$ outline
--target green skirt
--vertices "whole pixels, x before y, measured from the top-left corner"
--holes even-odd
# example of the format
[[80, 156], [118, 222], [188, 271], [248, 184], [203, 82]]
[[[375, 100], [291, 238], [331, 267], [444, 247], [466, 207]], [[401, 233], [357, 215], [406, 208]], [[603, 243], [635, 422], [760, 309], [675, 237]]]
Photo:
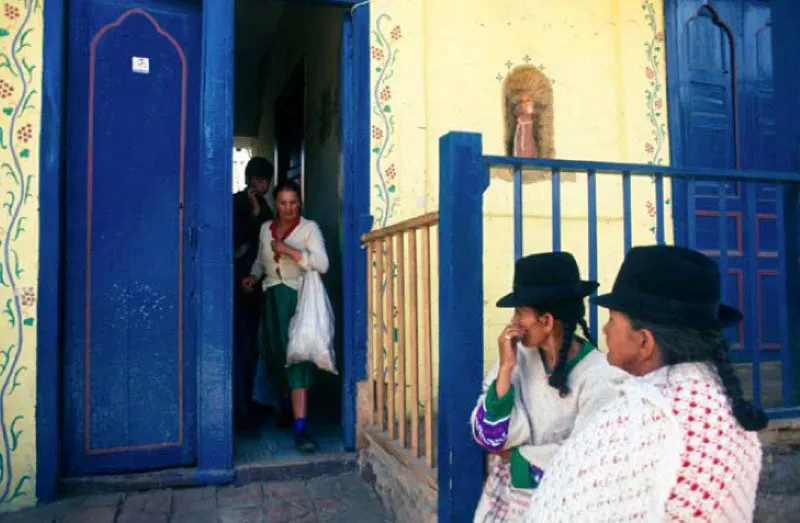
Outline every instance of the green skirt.
[[286, 355], [288, 343], [290, 321], [295, 313], [298, 297], [298, 292], [285, 284], [280, 284], [268, 288], [264, 293], [264, 304], [262, 311], [259, 335], [261, 355], [265, 360], [269, 377], [275, 380], [279, 391], [285, 391], [289, 389], [306, 389], [311, 386], [315, 367], [313, 363], [305, 362], [286, 367]]

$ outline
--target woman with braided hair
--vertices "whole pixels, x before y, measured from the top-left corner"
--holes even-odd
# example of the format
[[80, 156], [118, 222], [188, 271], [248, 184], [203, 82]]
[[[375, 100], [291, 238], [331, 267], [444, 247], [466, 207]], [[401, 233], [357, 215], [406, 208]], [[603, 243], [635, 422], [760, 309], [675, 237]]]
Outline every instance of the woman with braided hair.
[[[498, 307], [515, 308], [514, 317], [498, 338], [499, 360], [486, 376], [482, 393], [472, 414], [472, 432], [477, 443], [490, 453], [490, 473], [474, 519], [480, 523], [516, 521], [524, 514], [530, 495], [547, 471], [552, 456], [562, 441], [616, 394], [612, 386], [614, 379], [625, 374], [610, 366], [602, 353], [597, 351], [584, 318], [585, 312], [584, 299], [597, 288], [597, 282], [581, 281], [577, 265], [571, 253], [560, 252], [531, 255], [520, 259], [515, 266], [513, 292], [498, 301]], [[575, 336], [576, 327], [581, 327], [582, 337]]]
[[729, 360], [729, 349], [722, 330], [736, 325], [743, 318], [739, 310], [720, 304], [720, 274], [717, 265], [705, 255], [685, 248], [665, 246], [636, 247], [627, 254], [610, 294], [598, 297], [597, 304], [610, 309], [610, 318], [604, 329], [609, 349], [608, 361], [635, 376], [619, 386], [620, 395], [563, 444], [551, 462], [551, 473], [547, 473], [531, 499], [525, 521], [572, 522], [650, 521], [659, 522], [698, 521], [718, 523], [752, 521], [762, 457], [761, 446], [756, 432], [767, 425], [767, 417], [742, 396], [742, 389]]

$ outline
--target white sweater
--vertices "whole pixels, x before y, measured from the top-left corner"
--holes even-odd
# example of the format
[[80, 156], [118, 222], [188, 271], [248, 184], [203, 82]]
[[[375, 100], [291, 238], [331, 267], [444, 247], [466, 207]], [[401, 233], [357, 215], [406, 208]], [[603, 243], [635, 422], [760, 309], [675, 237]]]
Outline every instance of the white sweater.
[[559, 445], [603, 406], [617, 397], [619, 392], [612, 387], [613, 380], [627, 375], [607, 362], [606, 355], [595, 349], [590, 350], [569, 372], [567, 383], [572, 392], [562, 399], [558, 390], [548, 385], [548, 374], [538, 349], [530, 349], [519, 344], [517, 351], [517, 365], [513, 372], [511, 381], [513, 390], [506, 395], [513, 394], [513, 408], [508, 416], [493, 417], [487, 408], [487, 393], [496, 380], [499, 369], [499, 362], [495, 364], [485, 377], [483, 391], [472, 414], [471, 424], [474, 436], [479, 445], [490, 451], [507, 450], [516, 447], [529, 464], [546, 473], [552, 458]]
[[285, 244], [302, 252], [303, 256], [299, 264], [290, 257], [285, 255], [281, 256], [278, 263], [275, 262], [272, 246], [272, 233], [270, 228], [272, 220], [263, 224], [260, 231], [259, 253], [251, 269], [251, 275], [259, 279], [264, 276], [262, 286], [264, 290], [277, 284], [285, 284], [299, 291], [303, 275], [306, 271], [313, 270], [323, 274], [328, 270], [329, 262], [322, 233], [318, 226], [315, 222], [301, 217], [299, 224], [285, 240]]
[[762, 453], [757, 433], [744, 431], [733, 416], [728, 400], [717, 374], [705, 364], [682, 364], [661, 369], [643, 378], [630, 378], [618, 387], [622, 395], [603, 409], [581, 430], [564, 442], [532, 497], [525, 521], [600, 523], [624, 521], [661, 522], [697, 521], [711, 523], [739, 523], [752, 521]]

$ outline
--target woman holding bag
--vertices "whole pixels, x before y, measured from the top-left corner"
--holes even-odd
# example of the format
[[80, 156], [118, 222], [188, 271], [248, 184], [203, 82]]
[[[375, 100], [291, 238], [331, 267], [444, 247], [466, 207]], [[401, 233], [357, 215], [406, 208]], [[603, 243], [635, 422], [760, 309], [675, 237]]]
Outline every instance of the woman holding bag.
[[[293, 418], [293, 430], [295, 447], [304, 452], [313, 452], [316, 447], [306, 428], [308, 390], [313, 381], [314, 363], [305, 362], [286, 365], [286, 353], [289, 342], [289, 327], [297, 307], [298, 295], [304, 274], [309, 270], [323, 274], [328, 270], [329, 262], [322, 234], [317, 224], [300, 216], [301, 208], [301, 190], [295, 182], [287, 180], [278, 184], [274, 191], [277, 219], [265, 223], [261, 228], [258, 258], [252, 266], [251, 274], [241, 282], [246, 291], [253, 289], [260, 281], [264, 292], [264, 301], [259, 335], [261, 368], [255, 389], [264, 391], [268, 386], [277, 387], [282, 400], [279, 409], [288, 409], [286, 398], [290, 395]], [[274, 399], [255, 398], [263, 402], [274, 402]]]

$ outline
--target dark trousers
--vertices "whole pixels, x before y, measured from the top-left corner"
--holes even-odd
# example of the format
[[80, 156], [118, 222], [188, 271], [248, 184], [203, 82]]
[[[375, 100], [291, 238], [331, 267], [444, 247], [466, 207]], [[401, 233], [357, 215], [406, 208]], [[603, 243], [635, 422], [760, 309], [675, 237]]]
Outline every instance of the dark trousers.
[[235, 412], [238, 417], [244, 416], [251, 401], [258, 357], [258, 329], [262, 299], [262, 294], [260, 286], [249, 294], [244, 292], [239, 287], [234, 290], [234, 377], [234, 406]]

